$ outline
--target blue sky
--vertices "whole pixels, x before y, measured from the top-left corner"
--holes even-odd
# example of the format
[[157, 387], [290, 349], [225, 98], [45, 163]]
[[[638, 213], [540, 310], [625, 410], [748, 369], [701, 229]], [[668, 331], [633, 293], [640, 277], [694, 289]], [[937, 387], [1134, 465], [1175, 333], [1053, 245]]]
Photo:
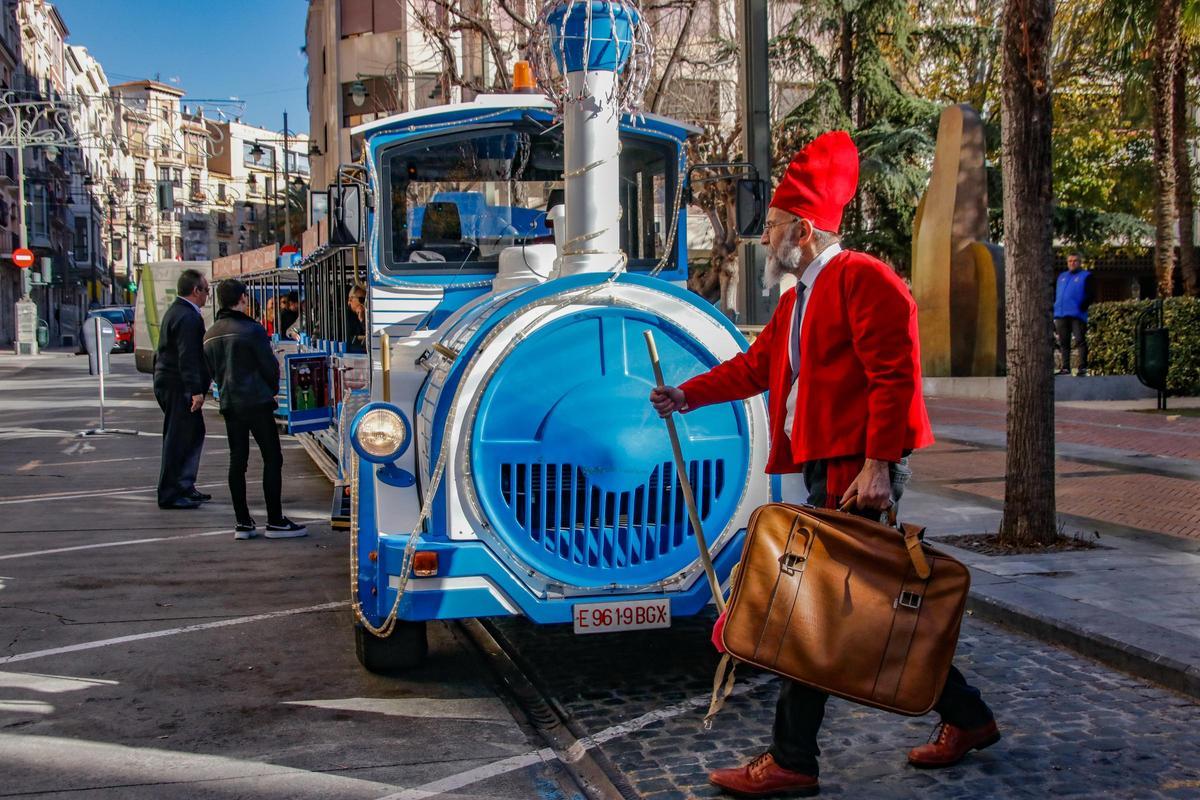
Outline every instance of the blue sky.
[[[207, 115], [218, 106], [202, 99], [227, 100], [233, 96], [245, 101], [244, 121], [274, 130], [282, 130], [282, 112], [289, 111], [289, 130], [307, 133], [305, 58], [303, 53], [306, 0], [52, 0], [70, 31], [68, 43], [85, 46], [103, 66], [111, 83], [159, 76], [159, 80], [177, 85], [186, 91], [185, 104], [205, 106]], [[224, 106], [225, 113], [234, 113], [228, 105]]]

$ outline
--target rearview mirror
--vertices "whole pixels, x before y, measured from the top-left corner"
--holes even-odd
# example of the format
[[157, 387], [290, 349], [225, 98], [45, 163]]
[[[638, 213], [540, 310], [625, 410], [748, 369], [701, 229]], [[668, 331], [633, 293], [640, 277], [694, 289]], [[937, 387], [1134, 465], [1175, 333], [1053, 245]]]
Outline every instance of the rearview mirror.
[[356, 245], [362, 239], [363, 199], [361, 187], [356, 184], [343, 184], [331, 187], [329, 197], [332, 215], [332, 224], [330, 232], [330, 244], [339, 246]]
[[759, 238], [762, 234], [765, 222], [766, 203], [765, 201], [767, 189], [765, 181], [758, 178], [739, 178], [736, 185], [736, 224], [738, 236], [744, 238]]

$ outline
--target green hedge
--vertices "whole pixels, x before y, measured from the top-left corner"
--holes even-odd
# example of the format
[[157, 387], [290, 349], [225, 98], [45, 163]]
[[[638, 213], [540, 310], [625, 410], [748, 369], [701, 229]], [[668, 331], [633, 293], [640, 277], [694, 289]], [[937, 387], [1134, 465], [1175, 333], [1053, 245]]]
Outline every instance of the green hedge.
[[[1137, 316], [1154, 302], [1149, 300], [1098, 303], [1093, 305], [1089, 310], [1088, 340], [1089, 350], [1088, 367], [1095, 375], [1126, 375], [1134, 373], [1134, 332]], [[1171, 363], [1168, 375], [1168, 385], [1172, 395], [1200, 395], [1200, 298], [1178, 297], [1164, 300], [1164, 321], [1169, 330]]]

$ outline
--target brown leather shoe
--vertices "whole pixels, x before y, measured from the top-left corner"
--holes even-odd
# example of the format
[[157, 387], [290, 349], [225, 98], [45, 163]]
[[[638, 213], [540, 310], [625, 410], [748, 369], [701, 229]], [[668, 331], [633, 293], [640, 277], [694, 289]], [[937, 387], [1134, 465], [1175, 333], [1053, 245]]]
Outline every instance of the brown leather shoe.
[[917, 768], [936, 768], [947, 767], [958, 763], [970, 750], [981, 750], [994, 744], [1002, 737], [994, 720], [982, 726], [972, 729], [966, 729], [944, 722], [940, 723], [929, 743], [911, 749], [908, 755], [908, 762]]
[[769, 752], [757, 757], [744, 766], [738, 768], [715, 770], [709, 774], [709, 782], [736, 796], [754, 798], [780, 795], [785, 796], [807, 797], [818, 794], [819, 786], [817, 777], [785, 769], [779, 766]]

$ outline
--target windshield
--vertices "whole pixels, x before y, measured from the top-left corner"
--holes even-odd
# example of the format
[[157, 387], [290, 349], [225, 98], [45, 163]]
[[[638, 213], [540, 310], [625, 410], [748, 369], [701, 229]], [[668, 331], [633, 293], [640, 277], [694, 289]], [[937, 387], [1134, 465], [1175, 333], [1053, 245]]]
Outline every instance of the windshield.
[[[529, 123], [507, 127], [476, 129], [399, 144], [383, 153], [382, 182], [388, 188], [381, 211], [385, 266], [397, 271], [455, 272], [495, 270], [503, 248], [540, 241], [552, 242], [552, 232], [546, 224], [546, 212], [563, 202], [561, 125], [545, 131]], [[667, 198], [673, 195], [674, 163], [671, 145], [640, 138], [627, 138], [620, 155], [621, 247], [630, 256], [632, 268], [650, 269], [662, 255], [668, 219]]]
[[99, 309], [91, 312], [89, 316], [101, 316], [115, 324], [124, 324], [132, 321], [131, 314], [127, 316], [126, 312], [121, 309]]

